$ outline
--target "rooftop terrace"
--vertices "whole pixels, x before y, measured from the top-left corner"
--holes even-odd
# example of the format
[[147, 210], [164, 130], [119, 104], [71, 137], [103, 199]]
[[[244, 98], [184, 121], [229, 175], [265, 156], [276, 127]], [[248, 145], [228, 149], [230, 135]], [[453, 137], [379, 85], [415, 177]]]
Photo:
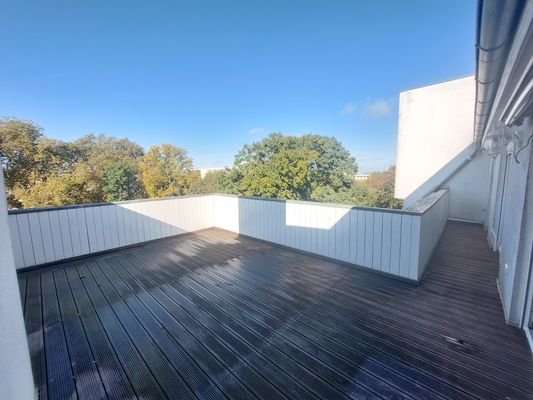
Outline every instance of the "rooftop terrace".
[[533, 397], [533, 363], [525, 337], [518, 329], [506, 326], [495, 283], [498, 267], [497, 255], [488, 249], [482, 226], [449, 221], [419, 285], [379, 275], [353, 266], [216, 229], [203, 230], [97, 256], [20, 273], [19, 278], [34, 375], [41, 398], [303, 398], [524, 399]]

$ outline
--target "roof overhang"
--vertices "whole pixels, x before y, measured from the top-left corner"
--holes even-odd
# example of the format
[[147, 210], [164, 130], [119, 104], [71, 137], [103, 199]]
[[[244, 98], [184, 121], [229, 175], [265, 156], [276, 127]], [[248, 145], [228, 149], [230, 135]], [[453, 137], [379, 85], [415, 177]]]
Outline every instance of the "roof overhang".
[[509, 54], [515, 43], [514, 39], [524, 12], [524, 8], [531, 8], [531, 2], [526, 3], [522, 0], [478, 0], [478, 7], [476, 41], [476, 99], [474, 125], [474, 142], [480, 144], [494, 118], [495, 104], [499, 104], [502, 94], [502, 79], [509, 66]]

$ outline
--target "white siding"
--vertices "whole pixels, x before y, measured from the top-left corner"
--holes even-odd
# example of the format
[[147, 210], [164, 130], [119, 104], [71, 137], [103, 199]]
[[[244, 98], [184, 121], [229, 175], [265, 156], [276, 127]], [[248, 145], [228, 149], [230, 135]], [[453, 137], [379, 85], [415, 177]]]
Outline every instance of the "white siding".
[[[418, 275], [416, 279], [420, 278], [434, 249], [438, 242], [445, 227], [448, 216], [449, 204], [449, 192], [444, 190], [440, 198], [431, 208], [421, 215], [418, 232], [415, 238], [419, 242], [418, 252], [412, 251], [419, 256], [416, 262], [418, 265]], [[414, 277], [414, 271], [410, 274]]]
[[35, 211], [13, 213], [8, 216], [14, 251], [16, 267], [23, 268], [117, 248], [182, 233], [213, 227], [213, 195], [203, 196], [108, 204], [75, 208], [44, 209]]
[[8, 218], [10, 234], [12, 239], [11, 240], [13, 251], [15, 265], [24, 265], [24, 258], [23, 251], [20, 239], [20, 235], [18, 225], [16, 218]]
[[74, 256], [73, 247], [73, 241], [71, 237], [71, 227], [70, 229], [68, 210], [58, 210], [59, 225], [61, 233], [61, 239], [63, 247], [63, 258], [70, 258]]
[[12, 239], [12, 244], [19, 239], [21, 247], [22, 251], [24, 264], [16, 264], [16, 267], [34, 265], [38, 263], [35, 256], [33, 242], [31, 235], [31, 232], [29, 224], [29, 219], [27, 214], [21, 214], [19, 215], [9, 215], [9, 220], [16, 219], [19, 230], [18, 238], [11, 231]]
[[[351, 208], [346, 206], [296, 201], [283, 201], [255, 198], [246, 198], [228, 195], [215, 195], [215, 226], [234, 232], [338, 260], [347, 262], [375, 270], [413, 280], [418, 280], [441, 233], [447, 217], [447, 209], [446, 200], [438, 201], [429, 207], [427, 220], [431, 219], [431, 223], [422, 222], [424, 213], [366, 208]], [[428, 233], [420, 232], [424, 226]]]
[[390, 271], [391, 261], [392, 237], [392, 221], [393, 213], [384, 213], [382, 217], [382, 237], [381, 256], [381, 260], [380, 271], [387, 273], [391, 272]]
[[424, 212], [402, 211], [366, 208], [354, 208], [338, 205], [250, 198], [225, 195], [211, 195], [97, 205], [72, 208], [46, 209], [12, 213], [9, 217], [16, 267], [21, 268], [99, 252], [179, 234], [212, 227], [216, 227], [375, 270], [413, 280], [418, 280], [444, 228], [448, 214], [447, 193], [431, 203]]
[[36, 213], [32, 213], [27, 216], [29, 225], [29, 237], [27, 238], [24, 237], [20, 239], [23, 241], [30, 239], [33, 250], [33, 253], [35, 257], [35, 264], [41, 264], [46, 262], [45, 255], [40, 226], [39, 215]]

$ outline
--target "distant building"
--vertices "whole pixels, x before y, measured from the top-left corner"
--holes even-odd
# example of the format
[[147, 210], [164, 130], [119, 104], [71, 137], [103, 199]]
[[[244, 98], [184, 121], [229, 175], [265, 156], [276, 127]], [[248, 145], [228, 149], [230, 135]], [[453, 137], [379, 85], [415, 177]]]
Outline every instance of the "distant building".
[[357, 174], [354, 176], [354, 180], [357, 181], [364, 181], [368, 180], [369, 176], [369, 174], [363, 173], [359, 174]]
[[194, 171], [199, 171], [202, 179], [203, 178], [204, 178], [207, 173], [212, 172], [220, 171], [226, 169], [226, 167], [214, 167], [212, 168], [204, 168], [194, 169]]

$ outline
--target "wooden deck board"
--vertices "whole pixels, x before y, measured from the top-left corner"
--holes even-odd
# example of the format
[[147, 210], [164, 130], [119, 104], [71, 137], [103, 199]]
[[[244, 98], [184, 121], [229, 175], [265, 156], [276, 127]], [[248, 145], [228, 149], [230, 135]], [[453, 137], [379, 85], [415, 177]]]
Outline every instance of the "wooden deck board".
[[63, 271], [67, 278], [67, 282], [70, 288], [74, 305], [75, 305], [94, 358], [93, 361], [96, 366], [107, 397], [112, 398], [130, 398], [135, 396], [133, 388], [127, 375], [120, 363], [116, 352], [91, 304], [88, 296], [81, 281], [78, 271], [74, 268], [68, 268]]
[[518, 329], [505, 325], [495, 282], [498, 271], [498, 256], [489, 250], [481, 226], [449, 222], [419, 287], [414, 285], [216, 229], [186, 235], [69, 264], [62, 264], [18, 275], [34, 375], [41, 398], [102, 398], [308, 399], [364, 398], [399, 399], [533, 399], [533, 362], [524, 336]]
[[105, 298], [97, 284], [91, 276], [87, 266], [84, 264], [77, 268], [77, 272], [82, 283], [86, 291], [91, 304], [84, 304], [89, 309], [84, 309], [83, 312], [89, 312], [91, 306], [93, 308], [101, 323], [113, 347], [122, 366], [126, 372], [137, 396], [141, 397], [156, 398], [163, 398], [165, 397], [157, 377], [153, 376], [148, 366], [131, 339], [129, 333], [124, 328]]
[[33, 274], [27, 278], [27, 291], [24, 315], [26, 330], [27, 334], [29, 351], [31, 360], [34, 382], [39, 399], [48, 399], [46, 365], [44, 342], [44, 327], [42, 315], [41, 274]]

